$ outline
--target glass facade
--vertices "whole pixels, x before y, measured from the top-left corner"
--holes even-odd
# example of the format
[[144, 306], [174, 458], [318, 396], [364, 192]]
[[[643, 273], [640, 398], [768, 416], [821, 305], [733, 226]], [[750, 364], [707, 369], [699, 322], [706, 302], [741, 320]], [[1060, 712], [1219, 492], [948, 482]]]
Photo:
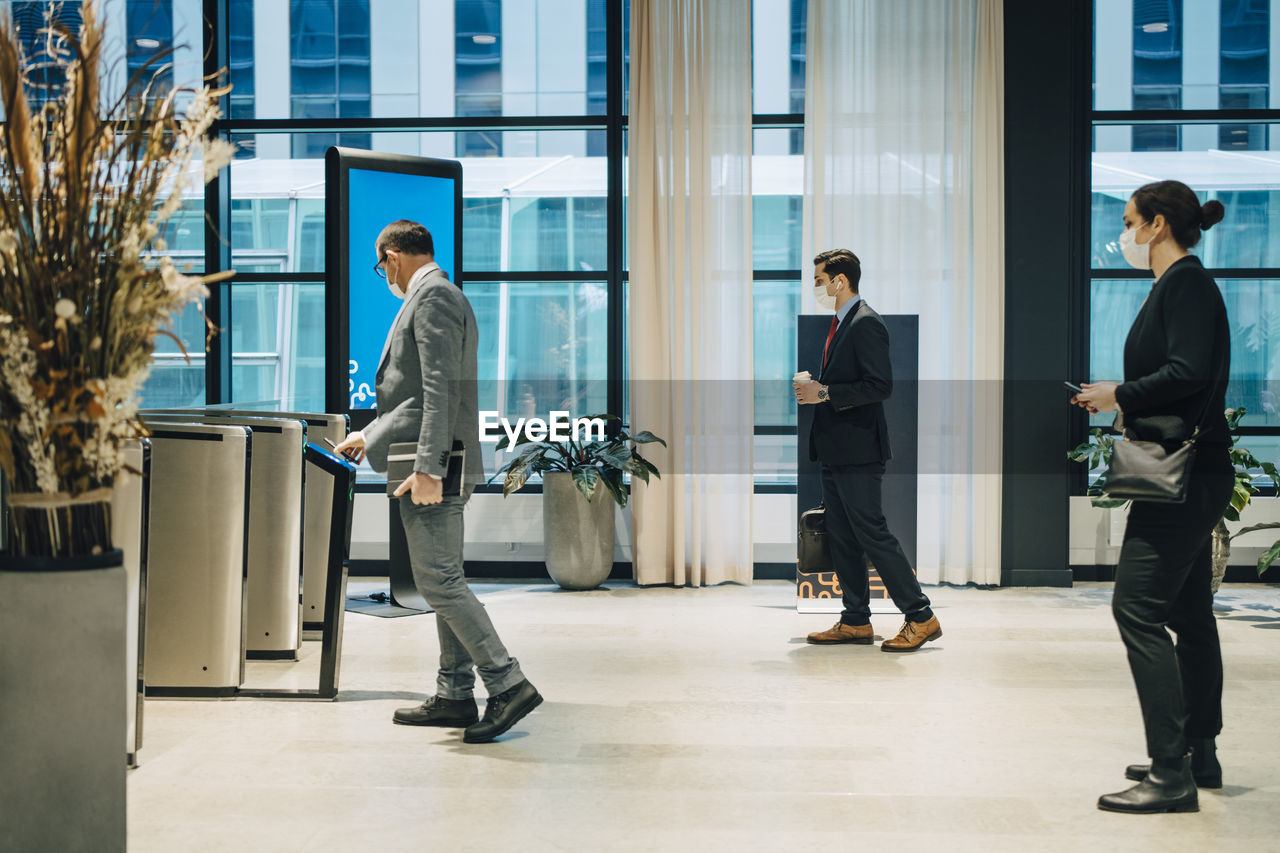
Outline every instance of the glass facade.
[[[1089, 375], [1097, 380], [1123, 377], [1123, 340], [1151, 285], [1150, 277], [1129, 268], [1117, 246], [1124, 206], [1136, 187], [1155, 180], [1180, 179], [1203, 200], [1218, 199], [1227, 213], [1193, 250], [1216, 280], [1225, 298], [1232, 336], [1231, 375], [1227, 404], [1249, 410], [1241, 425], [1252, 433], [1240, 442], [1261, 452], [1280, 443], [1280, 417], [1275, 396], [1280, 389], [1280, 353], [1272, 339], [1280, 329], [1280, 132], [1263, 112], [1280, 106], [1280, 28], [1274, 18], [1274, 0], [1111, 0], [1094, 2], [1094, 104], [1090, 210]], [[1094, 417], [1095, 425], [1110, 425], [1111, 417]], [[1217, 121], [1218, 110], [1233, 111]]]
[[[503, 114], [502, 49], [501, 0], [455, 0], [455, 116], [498, 116]], [[457, 147], [457, 156], [502, 156], [502, 133], [480, 131], [460, 135]]]
[[[486, 381], [504, 382], [503, 364], [538, 366], [540, 383], [553, 362], [539, 341], [548, 334], [597, 366], [607, 358], [608, 162], [604, 129], [485, 128], [444, 131], [235, 132], [235, 122], [266, 118], [335, 119], [441, 117], [578, 116], [599, 122], [608, 110], [609, 4], [604, 0], [553, 3], [452, 0], [427, 14], [414, 0], [295, 0], [274, 5], [228, 0], [229, 121], [240, 154], [231, 169], [231, 262], [242, 278], [233, 285], [222, 342], [231, 352], [234, 399], [322, 400], [324, 227], [322, 154], [332, 143], [391, 152], [457, 157], [465, 164], [463, 269], [494, 350], [485, 361]], [[1174, 176], [1227, 206], [1227, 219], [1208, 234], [1197, 252], [1211, 269], [1238, 273], [1220, 278], [1236, 334], [1232, 390], [1251, 411], [1249, 425], [1277, 427], [1267, 388], [1276, 370], [1269, 343], [1280, 249], [1274, 212], [1280, 204], [1280, 137], [1266, 120], [1178, 121], [1188, 110], [1263, 110], [1277, 105], [1276, 31], [1270, 0], [1123, 0], [1095, 5], [1093, 170], [1090, 212], [1090, 369], [1097, 376], [1112, 370], [1142, 283], [1131, 278], [1116, 245], [1123, 202], [1146, 180]], [[807, 0], [753, 0], [753, 105], [762, 120], [755, 132], [753, 231], [757, 398], [762, 478], [786, 480], [796, 416], [785, 387], [794, 355], [795, 315], [809, 266], [801, 256], [803, 129], [767, 120], [803, 114]], [[199, 77], [199, 0], [126, 0], [118, 5], [115, 46], [132, 75], [158, 50], [173, 57], [165, 82], [182, 83]], [[189, 362], [166, 337], [146, 391], [150, 405], [176, 404], [198, 398], [204, 371], [199, 314], [188, 311], [174, 329], [192, 352]], [[201, 270], [204, 261], [203, 196], [193, 192], [166, 231], [169, 250], [187, 270]], [[48, 7], [74, 25], [80, 3], [13, 2], [6, 5], [38, 51], [36, 32]], [[628, 3], [621, 9], [625, 103]], [[1156, 121], [1119, 121], [1105, 113], [1158, 114]], [[556, 322], [528, 309], [542, 292]], [[498, 281], [506, 273], [536, 275], [540, 281]]]
[[[235, 402], [287, 401], [297, 409], [323, 406], [324, 150], [335, 144], [387, 152], [458, 158], [465, 168], [463, 270], [482, 334], [481, 376], [494, 406], [510, 412], [572, 400], [596, 412], [607, 409], [609, 212], [606, 132], [609, 4], [606, 0], [516, 3], [499, 0], [454, 0], [435, 10], [430, 23], [414, 0], [345, 3], [337, 0], [297, 0], [275, 5], [229, 0], [230, 137], [239, 150], [230, 170], [230, 257], [238, 278], [228, 285], [232, 298], [219, 343], [231, 351], [231, 396]], [[789, 390], [800, 285], [808, 270], [800, 257], [803, 131], [800, 126], [759, 127], [755, 134], [754, 246], [757, 338], [757, 422], [768, 434], [760, 435], [759, 472], [767, 482], [794, 481], [794, 412]], [[754, 69], [756, 111], [792, 116], [803, 111], [806, 0], [755, 0], [753, 12], [759, 32]], [[343, 129], [291, 132], [235, 127], [257, 119], [412, 120], [416, 117], [486, 117], [581, 116], [589, 129], [483, 127], [444, 131]], [[201, 394], [204, 365], [198, 349], [189, 364], [171, 352], [158, 361], [146, 405], [186, 404]], [[203, 265], [203, 197], [192, 197], [168, 244], [194, 270]], [[628, 2], [621, 8], [625, 105]], [[625, 221], [613, 228], [625, 240]]]
[[[752, 84], [753, 112], [759, 115], [790, 115], [803, 117], [805, 98], [807, 0], [752, 0]], [[800, 127], [771, 134], [767, 147], [762, 147], [757, 136], [757, 153], [803, 155], [803, 132]]]
[[752, 227], [754, 280], [754, 400], [756, 433], [754, 441], [756, 483], [764, 485], [795, 484], [796, 474], [796, 409], [790, 386], [796, 357], [796, 323], [803, 283], [811, 277], [810, 264], [801, 256], [802, 222], [807, 0], [752, 0], [752, 99], [757, 121], [753, 133], [752, 190], [753, 196]]
[[[608, 2], [512, 3], [460, 0], [429, 22], [413, 0], [353, 3], [311, 0], [265, 5], [231, 0], [229, 28], [230, 138], [240, 150], [226, 177], [230, 187], [230, 259], [238, 277], [227, 286], [230, 300], [217, 342], [230, 353], [230, 401], [244, 404], [277, 401], [296, 409], [324, 406], [324, 152], [333, 143], [388, 152], [460, 158], [464, 166], [464, 270], [482, 336], [481, 377], [487, 406], [508, 412], [565, 406], [605, 412], [609, 361], [607, 152], [603, 117], [607, 110]], [[236, 123], [272, 118], [331, 119], [344, 125], [370, 116], [410, 122], [417, 116], [495, 117], [506, 115], [592, 115], [598, 129], [349, 130], [290, 132], [236, 129]], [[194, 355], [188, 363], [170, 340], [161, 348], [144, 406], [180, 405], [204, 401], [203, 319], [193, 310], [179, 320], [180, 337]], [[193, 194], [170, 229], [169, 251], [194, 270], [204, 263], [203, 196]], [[448, 49], [423, 51], [421, 44], [440, 45], [443, 29]], [[524, 273], [519, 281], [500, 280], [504, 273]]]
[[[540, 387], [562, 371], [570, 384], [608, 378], [608, 277], [621, 277], [625, 304], [625, 269], [609, 270], [609, 239], [625, 239], [625, 222], [609, 223], [607, 131], [610, 19], [621, 21], [622, 111], [626, 112], [630, 3], [615, 8], [608, 0], [505, 2], [501, 0], [451, 0], [426, 9], [414, 0], [293, 0], [277, 3], [228, 0], [225, 27], [228, 45], [227, 133], [239, 150], [226, 175], [230, 188], [229, 258], [239, 277], [226, 286], [230, 298], [212, 351], [230, 351], [231, 402], [283, 401], [306, 408], [323, 405], [324, 151], [333, 144], [397, 153], [458, 158], [464, 163], [464, 269], [489, 350], [481, 365], [502, 406], [520, 406], [523, 392], [509, 385], [515, 365], [537, 381], [537, 400], [573, 397], [565, 388]], [[771, 331], [757, 348], [757, 374], [783, 383], [760, 394], [758, 419], [771, 429], [795, 424], [784, 381], [790, 373], [802, 262], [799, 256], [802, 129], [762, 127], [756, 134], [755, 265], [758, 271], [756, 323]], [[109, 11], [109, 49], [123, 59], [116, 83], [121, 86], [158, 52], [167, 55], [163, 86], [193, 85], [202, 75], [203, 4], [198, 0], [120, 0]], [[763, 114], [793, 115], [803, 110], [806, 0], [755, 0], [752, 12], [759, 29], [754, 77], [756, 110]], [[174, 331], [189, 353], [162, 337], [143, 405], [158, 407], [202, 402], [205, 391], [204, 320], [194, 308], [176, 320]], [[206, 245], [204, 194], [194, 187], [166, 229], [167, 252], [190, 272], [203, 271]], [[359, 127], [362, 119], [484, 118], [582, 116], [586, 129], [483, 127], [442, 131]], [[32, 39], [49, 7], [71, 26], [78, 22], [79, 2], [2, 2]], [[251, 127], [257, 119], [331, 120], [340, 127], [301, 133]], [[591, 408], [605, 409], [600, 387], [592, 387]], [[790, 462], [780, 457], [769, 462], [771, 471]], [[794, 445], [793, 436], [768, 438]]]
[[769, 281], [754, 282], [754, 377], [755, 421], [759, 426], [796, 426], [796, 407], [790, 383], [794, 373], [797, 348], [797, 328], [796, 317], [800, 309], [800, 281]]
[[[368, 0], [290, 0], [290, 91], [291, 117], [301, 119], [354, 119], [370, 117], [370, 21]], [[369, 148], [369, 133], [294, 135], [292, 156], [302, 158], [323, 157], [326, 150], [333, 145]]]
[[[466, 289], [480, 328], [479, 377], [480, 409], [498, 411], [513, 421], [520, 417], [546, 417], [546, 413], [564, 410], [579, 416], [607, 411], [608, 293], [604, 282], [486, 282], [469, 284]], [[491, 472], [510, 458], [485, 445], [486, 470]]]
[[[610, 281], [621, 279], [625, 303], [625, 222], [610, 222], [607, 136], [610, 21], [621, 20], [622, 113], [626, 113], [629, 3], [604, 0], [445, 0], [426, 9], [415, 0], [296, 0], [274, 3], [228, 0], [229, 75], [233, 88], [226, 127], [240, 154], [229, 170], [231, 263], [238, 272], [218, 345], [230, 349], [235, 400], [323, 398], [324, 151], [333, 143], [385, 152], [457, 158], [465, 164], [463, 270], [491, 351], [481, 366], [496, 390], [518, 363], [544, 380], [555, 363], [543, 337], [570, 349], [557, 355], [587, 381], [626, 374], [618, 365], [607, 371]], [[1280, 107], [1280, 31], [1271, 0], [1111, 0], [1095, 3], [1088, 307], [1090, 375], [1111, 371], [1141, 283], [1119, 255], [1120, 213], [1132, 189], [1147, 181], [1173, 176], [1225, 204], [1228, 215], [1196, 249], [1225, 290], [1235, 335], [1232, 393], [1251, 409], [1246, 425], [1280, 430], [1266, 392], [1277, 369], [1270, 344], [1276, 288], [1280, 288], [1280, 137], [1271, 116], [1248, 113]], [[806, 0], [753, 0], [753, 228], [756, 406], [761, 478], [784, 482], [793, 457], [795, 412], [786, 385], [794, 358], [795, 315], [811, 270], [801, 254]], [[197, 0], [120, 0], [109, 37], [126, 70], [140, 68], [146, 49], [172, 50], [174, 85], [193, 83], [201, 75], [201, 3]], [[189, 363], [165, 338], [146, 390], [148, 406], [184, 403], [200, 397], [204, 372], [199, 315], [189, 311], [175, 326], [192, 353]], [[197, 190], [167, 228], [168, 249], [186, 269], [201, 270], [205, 260], [204, 198]], [[252, 126], [257, 118], [331, 120], [340, 126], [307, 132]], [[3, 2], [27, 32], [51, 2]], [[622, 269], [609, 269], [609, 240], [624, 241]], [[466, 119], [466, 126], [436, 130], [416, 120]], [[545, 116], [581, 119], [572, 130], [538, 123]], [[518, 406], [520, 393], [507, 388], [495, 400]], [[79, 16], [79, 3], [65, 2], [59, 15]], [[370, 129], [366, 118], [403, 124]], [[537, 293], [556, 317], [539, 314]], [[1215, 122], [1212, 110], [1233, 110]]]
[[[1117, 239], [1122, 229], [1123, 209], [1133, 191], [1146, 182], [1177, 178], [1195, 190], [1203, 202], [1213, 198], [1223, 202], [1227, 217], [1204, 235], [1195, 252], [1207, 266], [1215, 268], [1261, 268], [1280, 267], [1280, 218], [1271, 215], [1280, 208], [1280, 150], [1256, 149], [1249, 151], [1216, 148], [1159, 152], [1100, 151], [1095, 144], [1092, 160], [1090, 212], [1091, 266], [1098, 270], [1130, 270], [1120, 253]], [[1170, 125], [1186, 141], [1208, 130], [1211, 141], [1218, 140], [1218, 126]], [[1265, 138], [1270, 128], [1267, 124], [1234, 125], [1257, 138]], [[1113, 125], [1096, 129], [1125, 132], [1130, 127]]]
[[[1264, 279], [1229, 279], [1218, 277], [1217, 282], [1225, 301], [1231, 335], [1231, 363], [1227, 402], [1230, 407], [1244, 406], [1249, 411], [1244, 424], [1251, 427], [1275, 427], [1280, 435], [1280, 333], [1280, 282]], [[1096, 279], [1091, 280], [1091, 302], [1093, 309], [1090, 348], [1091, 373], [1098, 379], [1123, 377], [1123, 346], [1128, 331], [1152, 286], [1150, 279]], [[1113, 415], [1099, 415], [1095, 425], [1110, 425]]]
[[256, 283], [235, 285], [232, 289], [230, 333], [232, 348], [232, 402], [250, 404], [278, 401], [292, 401], [290, 405], [304, 411], [324, 411], [324, 285], [317, 283]]
[[130, 82], [136, 81], [134, 91], [140, 91], [149, 87], [158, 95], [166, 93], [174, 84], [173, 69], [166, 54], [170, 54], [174, 49], [174, 8], [172, 3], [157, 3], [152, 0], [126, 0], [127, 29], [126, 42], [127, 71]]
[[[233, 86], [229, 98], [228, 118], [234, 119], [251, 119], [255, 117], [254, 28], [254, 0], [228, 0], [228, 24], [229, 82]], [[238, 157], [252, 157], [252, 147], [247, 147], [238, 152]]]
[[40, 104], [48, 97], [47, 93], [63, 82], [60, 75], [55, 75], [54, 70], [43, 64], [48, 60], [47, 41], [42, 33], [52, 12], [54, 22], [74, 29], [79, 27], [81, 20], [81, 1], [61, 2], [54, 0], [16, 0], [10, 4], [11, 20], [16, 30], [26, 56], [32, 60], [33, 68], [29, 78], [31, 84], [27, 91], [29, 102], [34, 106]]

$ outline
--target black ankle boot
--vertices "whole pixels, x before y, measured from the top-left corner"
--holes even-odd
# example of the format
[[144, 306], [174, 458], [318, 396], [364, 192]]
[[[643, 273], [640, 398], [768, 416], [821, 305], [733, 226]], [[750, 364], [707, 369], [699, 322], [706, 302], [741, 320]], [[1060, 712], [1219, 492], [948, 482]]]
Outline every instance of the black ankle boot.
[[[1197, 788], [1220, 789], [1222, 785], [1222, 768], [1216, 756], [1215, 738], [1189, 738], [1188, 743], [1191, 754], [1191, 770]], [[1150, 764], [1134, 764], [1126, 767], [1125, 777], [1137, 781], [1145, 780], [1150, 768]]]
[[1214, 737], [1208, 738], [1190, 738], [1188, 742], [1191, 753], [1191, 771], [1197, 787], [1220, 789], [1222, 785], [1222, 769], [1216, 755], [1216, 746]]
[[1103, 810], [1133, 813], [1191, 812], [1198, 811], [1197, 789], [1191, 773], [1191, 756], [1188, 754], [1178, 759], [1157, 759], [1153, 761], [1145, 778], [1138, 784], [1125, 791], [1102, 796], [1098, 802], [1098, 808]]

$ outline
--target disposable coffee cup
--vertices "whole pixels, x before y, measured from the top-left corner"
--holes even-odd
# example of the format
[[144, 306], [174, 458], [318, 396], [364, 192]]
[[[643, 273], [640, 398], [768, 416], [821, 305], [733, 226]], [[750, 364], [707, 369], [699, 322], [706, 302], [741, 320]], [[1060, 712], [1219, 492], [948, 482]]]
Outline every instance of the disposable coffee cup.
[[813, 381], [810, 371], [798, 371], [793, 377], [793, 382], [805, 383]]

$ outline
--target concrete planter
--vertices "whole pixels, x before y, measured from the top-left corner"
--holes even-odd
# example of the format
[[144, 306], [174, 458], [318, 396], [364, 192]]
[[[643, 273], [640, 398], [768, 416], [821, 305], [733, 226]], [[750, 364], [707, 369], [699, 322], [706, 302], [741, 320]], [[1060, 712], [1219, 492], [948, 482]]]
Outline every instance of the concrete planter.
[[592, 500], [588, 501], [578, 490], [569, 472], [551, 472], [543, 475], [543, 527], [547, 569], [552, 579], [563, 588], [571, 590], [595, 589], [608, 578], [612, 567], [614, 548], [614, 501], [602, 481], [597, 483]]
[[119, 551], [97, 557], [40, 560], [0, 557], [0, 739], [4, 755], [0, 769], [0, 850], [124, 853], [126, 846], [126, 578]]

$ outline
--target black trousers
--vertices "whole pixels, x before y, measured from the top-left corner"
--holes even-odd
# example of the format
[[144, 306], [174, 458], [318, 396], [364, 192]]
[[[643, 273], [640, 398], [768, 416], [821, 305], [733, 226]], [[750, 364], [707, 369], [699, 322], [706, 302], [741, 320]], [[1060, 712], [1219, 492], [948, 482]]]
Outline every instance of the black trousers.
[[842, 624], [863, 625], [870, 623], [868, 558], [873, 563], [894, 603], [911, 621], [922, 622], [932, 617], [929, 599], [925, 595], [897, 539], [889, 530], [881, 508], [881, 489], [884, 467], [882, 463], [864, 465], [822, 466], [823, 501], [826, 508], [826, 526], [833, 564], [843, 591]]
[[[1233, 486], [1233, 473], [1224, 447], [1201, 447], [1189, 481], [1187, 502], [1179, 505], [1135, 501], [1131, 506], [1115, 582], [1112, 611], [1127, 651], [1144, 721], [1148, 753], [1154, 760], [1184, 756], [1188, 737], [1214, 737], [1221, 731], [1223, 675], [1219, 639], [1212, 607], [1211, 576], [1211, 533], [1229, 501]], [[1167, 629], [1178, 636], [1175, 645]]]

